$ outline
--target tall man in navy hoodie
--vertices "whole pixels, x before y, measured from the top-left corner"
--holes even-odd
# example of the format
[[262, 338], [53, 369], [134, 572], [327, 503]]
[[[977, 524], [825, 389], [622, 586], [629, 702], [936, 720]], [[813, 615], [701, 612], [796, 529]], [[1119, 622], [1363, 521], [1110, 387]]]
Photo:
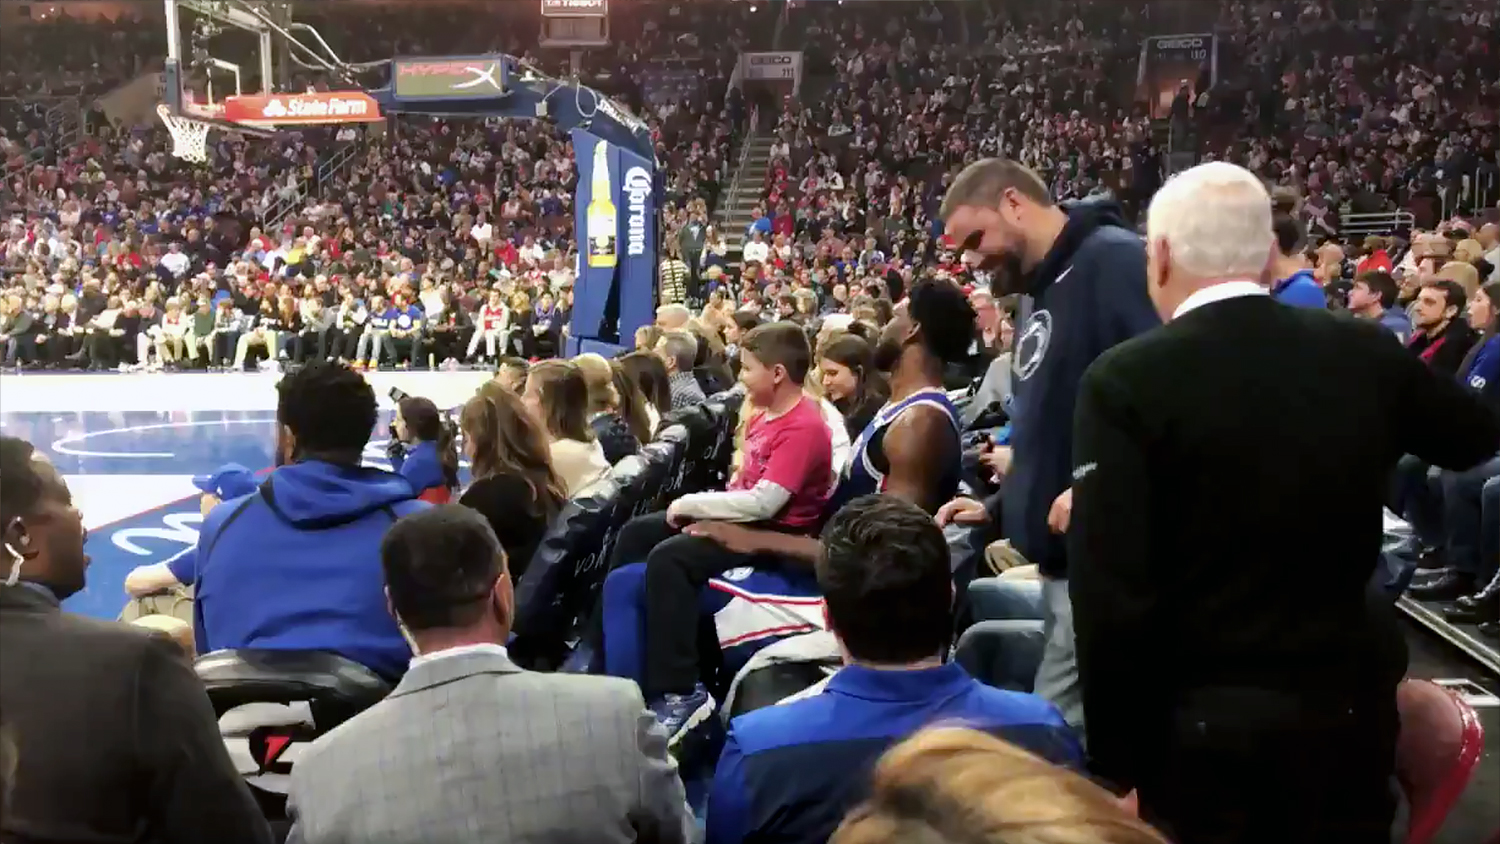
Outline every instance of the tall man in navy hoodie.
[[199, 535], [194, 614], [198, 652], [230, 648], [335, 652], [393, 681], [403, 676], [412, 653], [388, 609], [380, 563], [380, 545], [387, 530], [400, 517], [429, 505], [416, 499], [411, 483], [398, 474], [361, 466], [361, 456], [376, 423], [376, 396], [362, 376], [343, 364], [315, 362], [283, 378], [278, 385], [276, 468], [254, 493], [220, 503], [207, 515]]
[[1145, 244], [1125, 223], [1113, 202], [1080, 202], [1064, 208], [1053, 201], [1042, 181], [1030, 170], [1008, 159], [984, 159], [969, 166], [954, 180], [939, 212], [948, 235], [990, 272], [994, 295], [1022, 294], [1013, 357], [1012, 462], [999, 493], [986, 503], [960, 498], [939, 510], [939, 523], [997, 521], [1003, 535], [1029, 561], [1038, 565], [1042, 574], [1046, 645], [1034, 691], [1056, 704], [1070, 725], [1081, 729], [1083, 719], [1067, 587], [1066, 533], [1071, 507], [1073, 413], [1080, 377], [1093, 360], [1112, 346], [1161, 324], [1145, 290]]

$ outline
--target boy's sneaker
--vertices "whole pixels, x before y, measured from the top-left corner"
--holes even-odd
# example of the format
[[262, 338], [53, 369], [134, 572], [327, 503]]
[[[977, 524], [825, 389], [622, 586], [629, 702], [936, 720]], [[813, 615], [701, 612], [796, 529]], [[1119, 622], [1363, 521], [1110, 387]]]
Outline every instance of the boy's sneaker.
[[697, 726], [705, 721], [712, 715], [715, 705], [714, 701], [700, 682], [689, 694], [668, 694], [648, 705], [668, 738], [668, 746], [672, 748]]

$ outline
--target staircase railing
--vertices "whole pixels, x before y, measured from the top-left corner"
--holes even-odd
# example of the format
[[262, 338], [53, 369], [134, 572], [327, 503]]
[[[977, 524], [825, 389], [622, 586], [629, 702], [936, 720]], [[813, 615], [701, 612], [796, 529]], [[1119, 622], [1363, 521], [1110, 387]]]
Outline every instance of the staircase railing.
[[279, 192], [277, 197], [258, 214], [262, 231], [269, 231], [280, 225], [283, 220], [296, 209], [304, 204], [310, 193], [319, 196], [325, 193], [333, 178], [346, 169], [361, 149], [360, 141], [351, 141], [338, 147], [318, 162], [314, 169], [311, 187], [306, 179], [299, 179]]
[[[77, 142], [82, 132], [82, 103], [77, 97], [64, 97], [58, 99], [41, 113], [44, 132], [44, 142], [27, 150], [24, 156], [4, 164], [4, 174], [8, 178], [45, 159], [49, 151], [68, 148]], [[15, 98], [19, 108], [40, 109], [42, 103], [35, 101], [27, 102], [22, 98]]]
[[744, 174], [747, 167], [752, 146], [758, 134], [759, 118], [758, 107], [753, 107], [749, 119], [749, 129], [742, 143], [739, 158], [731, 184], [724, 202], [720, 204], [720, 209], [726, 214], [736, 207], [736, 202], [741, 191]]
[[1400, 229], [1409, 229], [1415, 225], [1415, 216], [1408, 210], [1362, 213], [1340, 213], [1339, 218], [1339, 233], [1341, 237], [1356, 239], [1371, 235], [1389, 235]]

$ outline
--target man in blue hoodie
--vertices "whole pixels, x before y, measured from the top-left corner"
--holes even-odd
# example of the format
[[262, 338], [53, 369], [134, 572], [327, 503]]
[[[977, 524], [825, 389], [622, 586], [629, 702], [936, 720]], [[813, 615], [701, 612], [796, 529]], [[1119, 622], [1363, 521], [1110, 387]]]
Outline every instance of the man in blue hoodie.
[[1276, 238], [1278, 255], [1275, 263], [1278, 280], [1272, 285], [1271, 292], [1275, 300], [1292, 306], [1327, 310], [1327, 298], [1310, 267], [1304, 254], [1307, 244], [1305, 229], [1297, 219], [1289, 214], [1277, 212], [1273, 217], [1272, 226]]
[[361, 466], [362, 453], [376, 423], [376, 396], [363, 377], [343, 364], [315, 362], [283, 378], [278, 385], [276, 468], [254, 493], [218, 504], [207, 516], [200, 532], [194, 613], [198, 652], [230, 648], [333, 651], [395, 681], [405, 672], [411, 653], [387, 606], [380, 564], [379, 546], [388, 528], [401, 516], [429, 506], [416, 499], [410, 483], [398, 474]]
[[1145, 250], [1142, 239], [1126, 226], [1115, 203], [1095, 200], [1059, 207], [1036, 174], [1011, 160], [985, 159], [969, 166], [954, 180], [940, 210], [947, 234], [991, 273], [991, 289], [996, 297], [1021, 293], [1013, 358], [1012, 460], [998, 494], [985, 504], [965, 498], [948, 503], [938, 512], [939, 523], [997, 521], [1005, 539], [1043, 574], [1043, 619], [1047, 640], [1034, 691], [1056, 704], [1070, 725], [1082, 727], [1082, 713], [1067, 588], [1066, 533], [1071, 506], [1073, 414], [1080, 377], [1093, 360], [1111, 347], [1161, 323], [1147, 295]]

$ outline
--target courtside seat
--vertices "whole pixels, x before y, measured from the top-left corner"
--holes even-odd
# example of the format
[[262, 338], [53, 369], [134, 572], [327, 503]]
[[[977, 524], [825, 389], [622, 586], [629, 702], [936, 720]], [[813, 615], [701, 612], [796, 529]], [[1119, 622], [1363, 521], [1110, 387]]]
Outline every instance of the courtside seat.
[[391, 691], [392, 685], [363, 665], [331, 652], [246, 649], [228, 649], [211, 652], [194, 661], [194, 671], [203, 683], [217, 714], [248, 703], [290, 703], [299, 701], [325, 703], [333, 710], [348, 709], [351, 716], [378, 701]]
[[[636, 513], [659, 512], [666, 508], [674, 472], [685, 456], [685, 432], [676, 439], [658, 439], [642, 448], [640, 455], [647, 463], [653, 486], [649, 487], [652, 496], [647, 500], [637, 504]], [[684, 430], [678, 426], [674, 426], [679, 433]], [[663, 434], [669, 433], [664, 429]]]
[[715, 440], [712, 449], [710, 461], [712, 479], [709, 489], [722, 489], [728, 482], [731, 470], [735, 445], [735, 434], [738, 427], [738, 419], [744, 400], [743, 394], [733, 389], [710, 397], [708, 404], [720, 408]]
[[611, 532], [622, 497], [619, 483], [611, 476], [585, 488], [569, 500], [550, 525], [521, 580], [516, 584], [514, 638], [511, 646], [512, 654], [522, 666], [540, 670], [559, 665], [577, 621], [591, 613], [607, 564]]
[[217, 650], [198, 658], [193, 664], [217, 716], [226, 749], [267, 819], [275, 823], [285, 818], [286, 797], [293, 765], [314, 741], [383, 699], [394, 686], [363, 665], [331, 652], [248, 649]]
[[661, 502], [663, 508], [682, 493], [683, 474], [688, 463], [692, 437], [690, 428], [675, 420], [672, 424], [664, 425], [658, 432], [653, 444], [665, 444], [671, 446], [672, 452], [666, 479], [663, 486]]
[[680, 495], [705, 491], [709, 464], [707, 459], [715, 438], [716, 428], [715, 416], [703, 403], [669, 413], [665, 420], [668, 426], [681, 426], [687, 431], [687, 437], [683, 460], [669, 487], [669, 500], [674, 500]]
[[653, 480], [651, 476], [652, 467], [641, 454], [628, 456], [615, 464], [611, 475], [620, 488], [619, 499], [613, 515], [608, 544], [612, 547], [614, 540], [624, 526], [635, 514], [644, 501], [647, 505], [656, 493], [651, 487]]

